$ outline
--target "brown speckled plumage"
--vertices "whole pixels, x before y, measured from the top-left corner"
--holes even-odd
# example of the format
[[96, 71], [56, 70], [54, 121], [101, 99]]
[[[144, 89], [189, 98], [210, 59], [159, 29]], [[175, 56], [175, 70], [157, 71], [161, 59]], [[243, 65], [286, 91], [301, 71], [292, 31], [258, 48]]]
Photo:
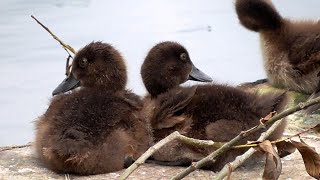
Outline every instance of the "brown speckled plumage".
[[261, 41], [261, 47], [263, 55], [265, 70], [267, 74], [268, 80], [274, 86], [288, 89], [304, 93], [310, 94], [319, 90], [319, 83], [320, 79], [319, 75], [320, 67], [320, 25], [319, 21], [296, 21], [284, 18], [283, 19], [272, 4], [270, 0], [237, 0], [235, 4], [236, 11], [241, 24], [250, 30], [259, 32]]
[[[37, 153], [41, 161], [49, 168], [59, 173], [73, 173], [83, 175], [104, 173], [116, 171], [124, 168], [126, 160], [135, 159], [139, 157], [149, 146], [151, 141], [149, 129], [140, 111], [143, 104], [139, 97], [129, 91], [125, 90], [126, 81], [127, 77], [125, 64], [119, 52], [109, 45], [101, 42], [93, 42], [86, 46], [77, 53], [72, 65], [74, 75], [81, 81], [81, 88], [70, 93], [58, 95], [53, 98], [48, 109], [36, 122], [36, 136], [35, 145]], [[87, 59], [88, 63], [85, 68], [78, 66], [83, 58]]]
[[[172, 64], [181, 67], [190, 67], [191, 61], [184, 62], [170, 52], [176, 51], [171, 49], [177, 47], [182, 46], [176, 43], [173, 47], [174, 42], [165, 42], [160, 46], [156, 45], [149, 53], [146, 58], [142, 67], [149, 67], [147, 68], [142, 68], [142, 77], [144, 80], [151, 77], [155, 79], [162, 78], [162, 80], [154, 80], [149, 84], [145, 84], [147, 90], [163, 85], [157, 82], [167, 81], [172, 84], [170, 89], [162, 93], [154, 94], [145, 97], [145, 111], [153, 129], [155, 141], [158, 141], [176, 130], [189, 137], [201, 139], [208, 139], [219, 142], [224, 142], [230, 140], [242, 131], [250, 128], [259, 123], [259, 119], [266, 116], [271, 111], [281, 109], [284, 96], [283, 94], [274, 94], [262, 96], [258, 96], [227, 85], [209, 84], [184, 87], [178, 86], [182, 83], [175, 80], [186, 77], [191, 70], [173, 72], [164, 76], [154, 76], [154, 71], [164, 71]], [[205, 156], [214, 149], [198, 149], [174, 141], [162, 149], [152, 157], [156, 160], [165, 161], [176, 161], [187, 162], [196, 161]], [[233, 150], [217, 159], [214, 163], [207, 167], [217, 171], [221, 166], [230, 161], [244, 151], [242, 150]], [[285, 122], [274, 135], [274, 139], [280, 137], [283, 131]], [[259, 134], [256, 134], [245, 140], [256, 140]], [[165, 62], [163, 57], [168, 58]], [[180, 47], [179, 49], [183, 49], [187, 53], [185, 49]], [[161, 57], [158, 56], [166, 54]], [[239, 143], [246, 143], [244, 141]]]

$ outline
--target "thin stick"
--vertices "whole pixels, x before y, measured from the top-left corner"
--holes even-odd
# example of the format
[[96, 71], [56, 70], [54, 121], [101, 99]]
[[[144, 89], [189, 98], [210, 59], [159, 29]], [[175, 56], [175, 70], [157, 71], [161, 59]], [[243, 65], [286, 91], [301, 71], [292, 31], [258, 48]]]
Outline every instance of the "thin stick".
[[[176, 140], [182, 143], [190, 145], [197, 147], [206, 148], [210, 147], [211, 148], [219, 148], [223, 146], [226, 142], [215, 142], [211, 140], [200, 140], [192, 138], [190, 138], [180, 134], [179, 132], [175, 131], [165, 138], [160, 141], [150, 148], [133, 164], [128, 168], [125, 171], [120, 178], [121, 179], [125, 179], [137, 168], [142, 164], [152, 155], [158, 150], [166, 144], [174, 140]], [[235, 149], [243, 148], [254, 147], [258, 146], [258, 144], [244, 144], [246, 145], [242, 145], [231, 147]], [[275, 143], [289, 139], [293, 137], [298, 136], [301, 134], [311, 130], [312, 128], [294, 135], [285, 139], [278, 140], [276, 141], [272, 141], [272, 143]], [[277, 126], [273, 128], [273, 126], [281, 122], [279, 121], [274, 124], [266, 133], [267, 133], [267, 137], [272, 133]], [[259, 137], [258, 141], [262, 141], [266, 139], [260, 139]]]
[[[275, 144], [281, 142], [291, 139], [294, 137], [300, 136], [300, 135], [305, 133], [308, 132], [309, 132], [314, 129], [319, 128], [318, 126], [318, 125], [305, 130], [293, 135], [289, 136], [285, 138], [280, 139], [273, 141], [271, 141], [271, 144]], [[259, 143], [255, 143], [253, 144], [247, 144], [234, 146], [231, 148], [235, 149], [244, 148], [253, 147], [257, 147]], [[257, 142], [262, 142], [259, 140], [257, 140]], [[267, 133], [269, 131], [268, 129]]]
[[127, 178], [136, 168], [142, 164], [153, 154], [162, 147], [168, 143], [174, 140], [178, 137], [180, 133], [176, 131], [175, 131], [165, 138], [161, 140], [153, 146], [151, 147], [141, 156], [129, 167], [125, 170], [123, 174], [118, 178], [121, 180], [123, 180]]
[[289, 115], [293, 113], [306, 108], [315, 104], [316, 104], [320, 103], [320, 97], [318, 97], [308, 102], [300, 103], [297, 106], [287, 109], [281, 113], [276, 115], [263, 124], [261, 124], [250, 129], [248, 131], [242, 132], [237, 136], [233, 139], [206, 157], [199, 161], [194, 163], [183, 171], [179, 173], [171, 179], [175, 180], [179, 180], [183, 178], [192, 172], [202, 167], [215, 158], [230, 149], [237, 143], [241, 140], [258, 131], [265, 128], [267, 126], [272, 124]]
[[211, 140], [201, 140], [187, 137], [183, 135], [181, 135], [180, 132], [177, 138], [178, 141], [183, 143], [186, 144], [191, 145], [196, 147], [207, 148], [207, 147], [214, 148], [220, 148], [223, 144], [224, 146], [225, 142], [215, 142]]
[[28, 144], [22, 145], [18, 145], [10, 146], [2, 147], [0, 148], [0, 152], [1, 152], [5, 151], [19, 148], [29, 147], [33, 144], [29, 143]]
[[119, 179], [123, 180], [127, 178], [132, 172], [142, 164], [152, 155], [162, 147], [170, 142], [174, 140], [176, 140], [183, 143], [198, 147], [213, 147], [218, 148], [220, 147], [225, 143], [215, 142], [211, 140], [200, 140], [187, 137], [182, 135], [177, 131], [175, 131], [168, 136], [157, 143], [153, 146], [151, 147], [134, 162], [131, 166], [127, 168], [123, 174], [121, 175]]
[[[228, 175], [230, 167], [231, 165], [232, 171], [239, 167], [242, 164], [256, 152], [257, 150], [253, 148], [250, 148], [249, 150], [242, 155], [237, 157], [234, 161], [224, 166], [222, 170], [218, 173], [214, 179], [215, 180], [221, 180], [226, 176]], [[266, 132], [262, 133], [262, 134], [257, 141], [261, 141], [261, 142], [268, 138], [277, 128], [281, 125], [282, 121], [276, 121]], [[276, 144], [276, 143], [284, 141], [290, 139], [294, 137], [299, 136], [304, 133], [308, 132], [318, 127], [316, 126], [306, 130], [293, 135], [286, 138], [274, 141], [272, 141], [272, 144]], [[241, 148], [246, 147], [244, 146], [236, 146], [232, 148], [238, 147]], [[252, 147], [258, 146], [258, 144], [253, 144], [256, 145]]]
[[[218, 173], [214, 179], [215, 180], [220, 180], [227, 176], [230, 170], [230, 165], [232, 170], [233, 171], [246, 161], [249, 158], [257, 151], [253, 148], [250, 148], [250, 149], [243, 154], [244, 155], [239, 156], [232, 162], [225, 165], [222, 170]], [[282, 121], [278, 121], [274, 123], [266, 132], [262, 133], [258, 140], [259, 141], [263, 141], [269, 137], [277, 128], [281, 125]]]
[[54, 34], [51, 32], [49, 28], [44, 25], [37, 19], [32, 15], [31, 14], [31, 18], [32, 18], [46, 30], [51, 36], [61, 44], [63, 48], [70, 51], [74, 54], [76, 54], [76, 52], [70, 45], [66, 44], [61, 40]]

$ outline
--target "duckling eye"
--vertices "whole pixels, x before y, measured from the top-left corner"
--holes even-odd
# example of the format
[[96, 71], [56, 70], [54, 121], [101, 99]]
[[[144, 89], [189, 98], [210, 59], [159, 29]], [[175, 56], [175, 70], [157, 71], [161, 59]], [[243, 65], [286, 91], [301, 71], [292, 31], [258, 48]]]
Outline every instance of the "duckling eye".
[[180, 53], [180, 59], [183, 60], [187, 60], [187, 56], [186, 53], [182, 53], [181, 55]]
[[88, 62], [89, 61], [85, 58], [84, 58], [82, 59], [81, 59], [79, 63], [80, 67], [85, 68], [87, 66]]

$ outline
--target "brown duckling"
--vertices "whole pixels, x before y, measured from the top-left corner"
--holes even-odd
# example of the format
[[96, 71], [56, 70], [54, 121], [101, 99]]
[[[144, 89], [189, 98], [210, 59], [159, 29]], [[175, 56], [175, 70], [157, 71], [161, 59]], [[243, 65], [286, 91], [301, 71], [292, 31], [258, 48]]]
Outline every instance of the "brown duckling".
[[270, 0], [236, 0], [235, 7], [238, 17], [242, 25], [248, 29], [259, 33], [261, 42], [261, 47], [263, 54], [264, 66], [268, 79], [269, 83], [277, 87], [284, 88], [308, 94], [314, 93], [320, 89], [319, 83], [320, 79], [319, 75], [320, 67], [320, 25], [319, 21], [295, 21], [284, 18], [279, 14], [273, 5]]
[[[126, 67], [123, 59], [119, 52], [109, 44], [98, 42], [92, 42], [80, 50], [76, 55], [72, 64], [72, 72], [65, 81], [62, 82], [54, 92], [57, 96], [53, 97], [50, 105], [45, 113], [36, 121], [36, 138], [35, 143], [36, 151], [41, 161], [49, 168], [58, 173], [73, 173], [83, 175], [106, 173], [116, 171], [124, 168], [130, 160], [134, 160], [140, 156], [149, 146], [151, 142], [151, 138], [150, 129], [140, 113], [143, 104], [140, 98], [131, 92], [125, 89], [127, 78]], [[81, 88], [70, 93], [60, 94], [76, 87], [80, 83]]]
[[[260, 123], [260, 118], [264, 117], [270, 112], [278, 109], [283, 104], [280, 102], [284, 97], [283, 93], [260, 96], [255, 95], [230, 86], [214, 84], [197, 85], [189, 87], [181, 87], [180, 84], [190, 79], [204, 81], [211, 81], [211, 79], [199, 70], [195, 68], [186, 49], [178, 43], [172, 42], [163, 42], [153, 47], [148, 54], [145, 59], [141, 69], [141, 73], [143, 81], [150, 95], [146, 96], [144, 100], [144, 110], [153, 130], [155, 142], [159, 141], [174, 131], [178, 131], [182, 134], [194, 138], [219, 142], [229, 141], [241, 132], [250, 128]], [[196, 148], [176, 142], [172, 142], [153, 156], [155, 160], [160, 161], [188, 163], [200, 160], [215, 149], [208, 149]], [[244, 152], [244, 150], [233, 150], [220, 157], [207, 168], [214, 170], [220, 169], [223, 165], [232, 160], [238, 155]], [[271, 138], [275, 139], [279, 138], [282, 134], [285, 124], [283, 124]], [[256, 140], [260, 134], [258, 133], [239, 143], [244, 143], [248, 140]], [[194, 76], [194, 71], [201, 72]]]

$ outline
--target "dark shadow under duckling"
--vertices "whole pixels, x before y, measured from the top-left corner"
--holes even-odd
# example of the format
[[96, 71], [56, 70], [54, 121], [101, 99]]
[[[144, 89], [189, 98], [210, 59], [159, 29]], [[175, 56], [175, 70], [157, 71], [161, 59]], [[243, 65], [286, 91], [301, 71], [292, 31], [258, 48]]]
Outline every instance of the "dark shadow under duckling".
[[[144, 111], [152, 127], [155, 142], [159, 141], [174, 131], [178, 131], [182, 134], [192, 138], [212, 140], [218, 142], [222, 142], [229, 141], [241, 132], [250, 128], [260, 123], [260, 118], [264, 117], [272, 111], [282, 109], [284, 96], [283, 93], [259, 96], [255, 94], [246, 92], [230, 86], [214, 84], [198, 85], [187, 87], [178, 86], [189, 79], [205, 81], [212, 81], [207, 75], [202, 74], [196, 78], [192, 77], [194, 66], [186, 49], [178, 43], [172, 42], [163, 42], [153, 47], [148, 54], [141, 68], [141, 73], [143, 81], [150, 95], [146, 96], [144, 100]], [[153, 156], [154, 159], [160, 161], [182, 162], [182, 164], [189, 163], [200, 160], [214, 150], [214, 148], [209, 149], [205, 148], [197, 148], [176, 142], [172, 142], [161, 149]], [[213, 170], [218, 170], [225, 164], [246, 150], [232, 150], [216, 159], [216, 161], [207, 167]], [[276, 131], [270, 139], [278, 139], [282, 134], [285, 126], [284, 122], [281, 127]], [[249, 140], [256, 140], [260, 134], [256, 133], [238, 144], [242, 144]]]
[[[94, 42], [87, 45], [76, 54], [72, 66], [72, 72], [69, 76], [53, 93], [58, 95], [53, 98], [49, 107], [45, 113], [40, 117], [36, 123], [36, 138], [35, 143], [36, 151], [41, 161], [49, 168], [58, 173], [73, 173], [83, 175], [106, 173], [123, 169], [130, 160], [135, 160], [148, 148], [151, 142], [151, 134], [150, 129], [140, 113], [143, 105], [141, 99], [136, 95], [129, 91], [125, 90], [127, 78], [126, 67], [123, 59], [119, 52], [110, 45], [105, 43], [98, 42]], [[69, 93], [59, 94], [76, 87], [80, 80], [81, 89]]]
[[238, 17], [242, 25], [248, 29], [259, 33], [260, 35], [262, 53], [263, 53], [264, 66], [269, 82], [274, 86], [309, 94], [317, 92], [319, 97], [320, 83], [320, 79], [319, 75], [320, 69], [320, 21], [306, 21], [308, 20], [296, 21], [284, 18], [279, 14], [273, 5], [270, 0], [236, 0], [235, 7]]

